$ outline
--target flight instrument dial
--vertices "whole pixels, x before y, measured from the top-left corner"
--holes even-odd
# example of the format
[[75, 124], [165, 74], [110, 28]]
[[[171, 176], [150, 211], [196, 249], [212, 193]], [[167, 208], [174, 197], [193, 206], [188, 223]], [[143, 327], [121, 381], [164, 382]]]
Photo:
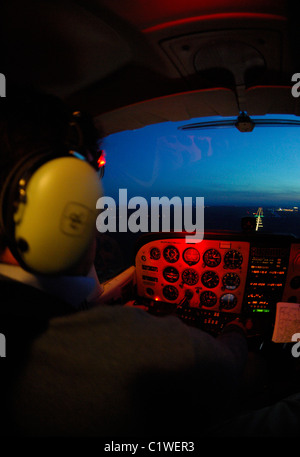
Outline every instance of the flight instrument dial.
[[230, 273], [225, 274], [222, 280], [222, 283], [225, 288], [229, 290], [233, 290], [237, 288], [238, 287], [240, 283], [240, 279], [238, 275], [235, 273], [232, 272]]
[[182, 278], [183, 282], [189, 285], [195, 285], [198, 281], [199, 280], [199, 276], [195, 269], [189, 268], [187, 268], [189, 269], [185, 269], [182, 273]]
[[239, 251], [235, 250], [231, 250], [227, 252], [224, 257], [224, 263], [227, 268], [232, 269], [240, 268], [242, 264], [243, 260], [242, 254]]
[[219, 283], [219, 278], [217, 274], [213, 271], [206, 271], [202, 276], [201, 280], [203, 285], [208, 288], [212, 288], [216, 287]]
[[170, 245], [166, 247], [163, 252], [163, 255], [166, 261], [170, 263], [174, 263], [178, 261], [179, 257], [179, 252], [177, 248], [174, 246]]
[[237, 302], [237, 297], [233, 294], [229, 293], [221, 296], [220, 301], [220, 309], [225, 310], [229, 310], [233, 309], [236, 306]]
[[176, 287], [171, 285], [170, 285], [163, 287], [163, 294], [166, 299], [172, 301], [176, 300], [178, 297], [179, 293]]
[[184, 261], [189, 265], [194, 265], [199, 262], [200, 258], [200, 255], [197, 249], [191, 247], [189, 248], [188, 248], [184, 251], [183, 256]]
[[177, 269], [173, 267], [169, 266], [164, 269], [163, 274], [164, 279], [169, 282], [172, 283], [176, 282], [179, 278], [179, 273]]
[[154, 247], [153, 247], [150, 252], [150, 258], [155, 260], [159, 260], [160, 258], [160, 250], [158, 248]]
[[214, 292], [210, 291], [204, 291], [206, 292], [202, 292], [200, 296], [200, 302], [201, 306], [210, 307], [212, 307], [216, 305], [217, 301], [217, 296]]
[[204, 253], [203, 258], [205, 264], [210, 267], [214, 267], [218, 266], [221, 262], [221, 255], [218, 250], [214, 249], [209, 249]]

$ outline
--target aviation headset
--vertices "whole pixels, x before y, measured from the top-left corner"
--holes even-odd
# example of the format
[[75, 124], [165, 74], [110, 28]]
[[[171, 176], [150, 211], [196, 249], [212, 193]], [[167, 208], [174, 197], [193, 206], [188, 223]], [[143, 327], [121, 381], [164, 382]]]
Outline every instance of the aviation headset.
[[55, 151], [50, 148], [34, 151], [19, 160], [8, 175], [1, 191], [0, 200], [0, 226], [6, 238], [6, 242], [12, 253], [21, 266], [28, 271], [38, 274], [53, 275], [61, 274], [80, 263], [89, 247], [95, 232], [96, 208], [96, 201], [102, 194], [100, 178], [97, 172], [97, 162], [96, 151], [85, 150], [84, 137], [80, 124], [81, 113], [75, 111], [70, 122], [67, 138], [63, 145]]

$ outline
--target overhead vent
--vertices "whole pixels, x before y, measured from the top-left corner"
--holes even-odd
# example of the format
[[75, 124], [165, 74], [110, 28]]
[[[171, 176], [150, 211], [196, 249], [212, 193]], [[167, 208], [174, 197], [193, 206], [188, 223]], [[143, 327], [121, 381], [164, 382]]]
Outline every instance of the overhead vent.
[[[197, 51], [194, 57], [194, 71], [198, 73], [206, 74], [208, 78], [214, 81], [219, 82], [227, 77], [229, 80], [228, 82], [235, 85], [247, 84], [247, 78], [252, 75], [256, 75], [266, 69], [266, 62], [264, 57], [260, 51], [253, 47], [243, 42], [229, 41], [219, 41], [204, 45]], [[230, 82], [230, 77], [233, 79]]]
[[281, 33], [277, 31], [267, 30], [258, 28], [250, 29], [244, 29], [226, 30], [222, 31], [197, 33], [190, 34], [168, 39], [161, 42], [161, 46], [182, 75], [185, 76], [191, 76], [197, 73], [204, 71], [208, 68], [222, 68], [227, 70], [234, 74], [236, 65], [241, 65], [246, 64], [248, 70], [252, 66], [263, 66], [269, 70], [278, 72], [281, 71]]
[[228, 87], [236, 91], [240, 111], [247, 111], [245, 104], [245, 89], [250, 86], [264, 83], [266, 75], [278, 75], [282, 71], [281, 64], [281, 33], [277, 31], [261, 29], [248, 29], [226, 30], [222, 31], [197, 33], [182, 36], [162, 41], [161, 45], [177, 70], [188, 81], [193, 89], [200, 87]]

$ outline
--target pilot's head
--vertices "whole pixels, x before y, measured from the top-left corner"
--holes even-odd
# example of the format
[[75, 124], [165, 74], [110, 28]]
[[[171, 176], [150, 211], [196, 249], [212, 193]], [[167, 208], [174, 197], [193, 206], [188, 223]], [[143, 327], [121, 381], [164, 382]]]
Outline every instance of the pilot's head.
[[95, 233], [96, 201], [101, 195], [101, 185], [97, 167], [97, 160], [99, 156], [98, 133], [88, 117], [79, 112], [73, 112], [60, 100], [53, 96], [25, 91], [14, 90], [0, 103], [0, 254], [3, 260], [5, 253], [12, 253], [12, 258], [28, 271], [38, 274], [50, 275], [83, 273], [92, 260], [91, 256]]

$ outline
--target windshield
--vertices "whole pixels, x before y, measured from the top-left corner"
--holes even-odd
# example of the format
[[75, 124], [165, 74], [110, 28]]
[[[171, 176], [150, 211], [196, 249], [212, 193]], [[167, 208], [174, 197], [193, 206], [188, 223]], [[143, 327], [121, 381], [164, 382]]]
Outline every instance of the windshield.
[[[235, 126], [236, 118], [225, 118], [232, 126], [218, 125], [220, 120], [224, 123], [224, 118], [217, 117], [211, 118], [192, 119], [188, 121], [159, 123], [136, 130], [117, 133], [104, 138], [102, 146], [105, 151], [107, 163], [103, 184], [105, 195], [111, 197], [118, 203], [120, 196], [120, 189], [126, 189], [128, 199], [138, 196], [143, 197], [150, 203], [152, 197], [193, 197], [204, 197], [204, 230], [241, 230], [241, 218], [246, 217], [256, 218], [256, 230], [277, 233], [286, 233], [300, 236], [300, 214], [298, 210], [300, 195], [300, 144], [299, 127], [296, 123], [300, 118], [293, 116], [272, 116], [258, 117], [267, 124], [256, 125], [252, 132], [241, 132]], [[142, 233], [112, 233], [107, 231], [103, 238], [114, 243], [124, 267], [132, 263], [132, 242]], [[203, 123], [213, 122], [217, 125], [203, 127]], [[275, 122], [279, 118], [284, 124], [278, 126]], [[199, 124], [198, 128], [192, 128], [194, 124]], [[259, 118], [253, 117], [254, 124]]]

